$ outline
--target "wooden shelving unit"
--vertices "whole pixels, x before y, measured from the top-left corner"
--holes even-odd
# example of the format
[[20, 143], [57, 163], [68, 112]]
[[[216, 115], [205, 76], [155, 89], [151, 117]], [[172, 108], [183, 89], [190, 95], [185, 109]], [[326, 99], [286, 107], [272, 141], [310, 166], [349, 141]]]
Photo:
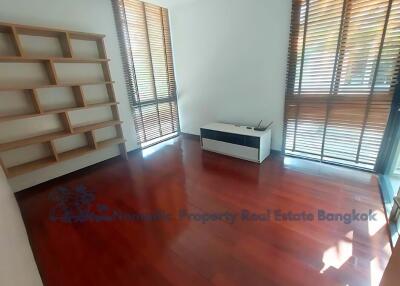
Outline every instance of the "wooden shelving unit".
[[[16, 120], [27, 120], [31, 118], [48, 115], [58, 115], [63, 125], [63, 130], [46, 134], [42, 134], [32, 137], [0, 144], [0, 153], [11, 150], [42, 143], [48, 147], [51, 155], [45, 158], [15, 166], [7, 167], [0, 158], [0, 163], [8, 177], [14, 177], [64, 161], [79, 157], [104, 148], [115, 145], [119, 146], [121, 156], [126, 159], [127, 155], [118, 108], [108, 63], [104, 41], [104, 35], [45, 28], [5, 23], [0, 23], [0, 32], [9, 34], [16, 55], [10, 56], [0, 56], [0, 63], [35, 63], [42, 64], [48, 75], [49, 84], [27, 84], [23, 83], [4, 85], [0, 85], [0, 91], [22, 90], [33, 106], [34, 112], [28, 114], [6, 115], [0, 115], [0, 123], [5, 123]], [[57, 73], [55, 63], [90, 63], [101, 64], [104, 80], [91, 82], [60, 82]], [[63, 57], [32, 57], [25, 52], [20, 40], [20, 35], [58, 38], [62, 51]], [[58, 87], [70, 87], [75, 98], [76, 106], [72, 107], [49, 110], [44, 109], [38, 96], [37, 89]], [[70, 111], [86, 110], [101, 107], [110, 107], [114, 119], [103, 122], [76, 126], [71, 125]], [[84, 58], [74, 57], [74, 52], [71, 43], [71, 39], [95, 41], [99, 58]], [[82, 87], [88, 85], [105, 85], [108, 97], [108, 102], [92, 104], [87, 104]], [[88, 145], [68, 151], [64, 152], [57, 151], [55, 140], [78, 134], [85, 134]], [[116, 137], [101, 141], [97, 141], [94, 130], [115, 126]], [[0, 104], [2, 99], [0, 95]]]

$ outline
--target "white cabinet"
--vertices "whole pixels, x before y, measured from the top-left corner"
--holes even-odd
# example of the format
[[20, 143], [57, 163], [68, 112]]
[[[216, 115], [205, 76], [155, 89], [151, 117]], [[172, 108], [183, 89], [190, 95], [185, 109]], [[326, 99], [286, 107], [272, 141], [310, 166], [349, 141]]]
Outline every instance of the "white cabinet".
[[244, 126], [239, 126], [230, 124], [218, 123], [212, 123], [201, 128], [201, 142], [203, 150], [211, 151], [254, 162], [260, 163], [270, 154], [271, 134], [271, 130], [269, 129], [262, 131], [256, 131], [251, 128]]

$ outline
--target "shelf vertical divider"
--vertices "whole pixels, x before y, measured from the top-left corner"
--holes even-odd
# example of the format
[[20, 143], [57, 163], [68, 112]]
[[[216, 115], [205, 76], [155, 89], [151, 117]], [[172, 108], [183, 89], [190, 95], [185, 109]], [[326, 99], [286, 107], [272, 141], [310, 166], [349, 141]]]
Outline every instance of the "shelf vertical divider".
[[56, 85], [58, 84], [58, 78], [55, 67], [54, 62], [51, 60], [45, 60], [44, 63], [47, 70], [48, 76], [51, 84]]
[[62, 33], [59, 37], [59, 39], [63, 53], [63, 56], [67, 58], [72, 58], [73, 56], [73, 51], [69, 32], [64, 32], [66, 33]]
[[53, 140], [49, 141], [49, 147], [53, 156], [58, 163], [59, 159], [58, 153], [55, 146], [54, 142], [52, 141]]
[[37, 93], [36, 89], [29, 89], [24, 91], [30, 96], [36, 112], [39, 114], [41, 114], [43, 113], [43, 109], [41, 105], [39, 97]]
[[16, 30], [15, 26], [12, 26], [10, 27], [11, 31], [10, 36], [16, 52], [16, 55], [21, 57], [24, 56], [23, 48], [21, 43], [17, 29]]
[[93, 130], [90, 131], [85, 133], [86, 137], [90, 147], [93, 149], [98, 149], [97, 141], [95, 137], [95, 134]]
[[81, 107], [86, 107], [87, 105], [86, 101], [85, 100], [82, 87], [79, 85], [75, 86], [73, 86], [72, 89], [75, 99], [76, 103]]
[[72, 134], [73, 133], [73, 129], [70, 118], [68, 112], [62, 112], [64, 113], [60, 113], [60, 117], [65, 129], [66, 130], [70, 133]]

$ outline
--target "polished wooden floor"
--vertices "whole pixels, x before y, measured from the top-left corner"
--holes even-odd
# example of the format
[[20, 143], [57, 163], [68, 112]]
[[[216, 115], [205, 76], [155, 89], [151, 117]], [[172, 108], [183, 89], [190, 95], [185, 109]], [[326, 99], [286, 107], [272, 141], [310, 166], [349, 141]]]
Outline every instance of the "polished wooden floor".
[[[35, 257], [45, 285], [182, 285], [187, 286], [210, 285], [377, 285], [390, 255], [390, 248], [385, 220], [376, 177], [372, 174], [296, 159], [273, 155], [260, 165], [200, 150], [198, 139], [181, 137], [130, 155], [129, 162], [117, 158], [18, 193], [17, 197], [27, 229]], [[171, 220], [145, 221], [126, 219], [115, 219], [111, 221], [86, 221], [76, 222], [52, 221], [49, 216], [55, 204], [54, 193], [61, 188], [74, 190], [83, 185], [88, 191], [95, 192], [94, 212], [106, 213], [114, 209], [126, 213], [148, 214], [163, 211], [171, 215]], [[378, 221], [349, 223], [320, 221], [247, 221], [239, 218], [232, 224], [226, 221], [203, 222], [178, 218], [181, 210], [197, 214], [231, 212], [241, 213], [243, 209], [259, 214], [270, 210], [316, 213], [318, 209], [339, 213], [350, 212], [354, 209], [359, 212], [367, 212], [371, 209], [378, 214]]]

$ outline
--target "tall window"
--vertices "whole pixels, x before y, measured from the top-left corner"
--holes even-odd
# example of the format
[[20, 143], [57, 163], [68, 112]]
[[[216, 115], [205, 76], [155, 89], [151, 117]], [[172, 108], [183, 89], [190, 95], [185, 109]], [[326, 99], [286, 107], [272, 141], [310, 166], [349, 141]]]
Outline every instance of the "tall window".
[[125, 71], [131, 105], [137, 133], [142, 146], [148, 145], [177, 134], [179, 130], [179, 120], [178, 116], [176, 91], [168, 14], [168, 10], [154, 5], [135, 0], [113, 0], [114, 10], [116, 16], [118, 29], [124, 60]]
[[285, 114], [285, 138], [284, 149], [286, 154], [296, 155], [319, 160], [369, 169], [374, 169], [387, 122], [399, 68], [400, 26], [400, 0], [293, 0], [291, 32], [289, 49]]

